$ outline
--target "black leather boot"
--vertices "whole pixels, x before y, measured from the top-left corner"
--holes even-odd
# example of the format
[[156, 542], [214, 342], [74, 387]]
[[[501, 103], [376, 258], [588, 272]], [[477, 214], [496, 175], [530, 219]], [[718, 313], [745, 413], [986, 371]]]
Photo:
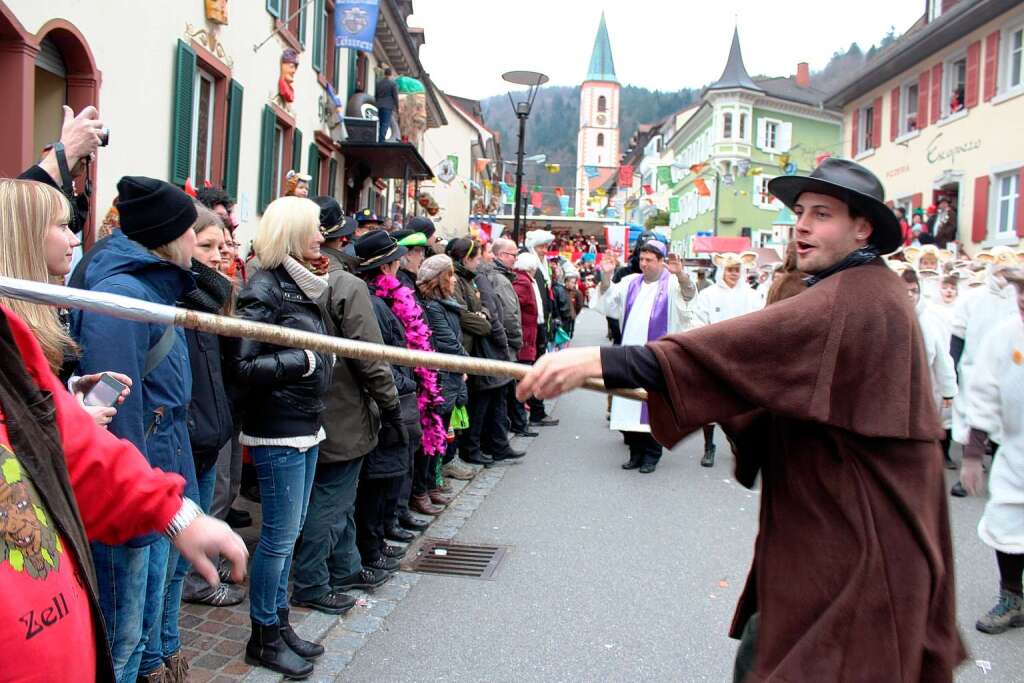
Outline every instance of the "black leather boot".
[[281, 635], [281, 624], [263, 625], [253, 621], [251, 624], [252, 632], [246, 647], [245, 661], [250, 665], [264, 667], [282, 674], [285, 678], [293, 680], [301, 680], [307, 678], [313, 671], [313, 665], [293, 651], [284, 640]]
[[283, 640], [295, 653], [307, 660], [316, 658], [324, 654], [324, 647], [320, 644], [305, 640], [299, 637], [291, 626], [289, 620], [289, 614], [290, 612], [288, 608], [279, 608], [278, 612], [280, 632]]

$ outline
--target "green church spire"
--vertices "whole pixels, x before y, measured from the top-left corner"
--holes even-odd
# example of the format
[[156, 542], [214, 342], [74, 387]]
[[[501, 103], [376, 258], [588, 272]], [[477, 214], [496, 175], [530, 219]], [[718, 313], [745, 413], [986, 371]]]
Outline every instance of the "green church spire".
[[586, 80], [595, 81], [618, 82], [615, 72], [610, 42], [603, 11], [595, 40]]

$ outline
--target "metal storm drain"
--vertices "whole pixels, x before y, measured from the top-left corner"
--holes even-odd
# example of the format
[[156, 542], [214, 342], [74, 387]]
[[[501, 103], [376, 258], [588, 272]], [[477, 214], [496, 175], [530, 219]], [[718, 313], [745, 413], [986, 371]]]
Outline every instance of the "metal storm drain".
[[440, 539], [425, 539], [416, 556], [408, 565], [413, 572], [493, 580], [498, 566], [508, 550], [508, 546], [462, 544]]

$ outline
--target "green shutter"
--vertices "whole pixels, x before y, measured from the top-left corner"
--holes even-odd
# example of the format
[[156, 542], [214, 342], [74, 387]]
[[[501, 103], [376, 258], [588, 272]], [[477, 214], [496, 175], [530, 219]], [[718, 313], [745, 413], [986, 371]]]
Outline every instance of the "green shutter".
[[268, 12], [275, 17], [281, 18], [281, 0], [267, 0], [266, 4], [266, 8]]
[[312, 65], [314, 70], [318, 72], [322, 72], [324, 67], [324, 33], [325, 29], [324, 24], [325, 13], [324, 4], [324, 0], [316, 0], [314, 4], [314, 10], [315, 14], [314, 23], [314, 30], [312, 54]]
[[[332, 86], [337, 94], [339, 90], [340, 74], [341, 48], [335, 45], [333, 48], [333, 65]], [[330, 42], [333, 46], [333, 41]]]
[[298, 173], [301, 168], [302, 144], [302, 134], [300, 130], [296, 129], [293, 131], [292, 170]]
[[336, 188], [337, 164], [337, 159], [331, 158], [329, 162], [328, 187], [326, 193], [327, 196], [334, 197]]
[[348, 56], [348, 79], [347, 90], [349, 99], [355, 93], [357, 81], [358, 69], [358, 64], [357, 51], [351, 48], [347, 48]]
[[320, 195], [319, 180], [320, 161], [321, 161], [319, 150], [315, 142], [309, 144], [308, 159], [308, 164], [307, 173], [312, 177], [310, 181], [310, 195], [315, 196]]
[[171, 152], [170, 182], [182, 187], [190, 176], [191, 151], [193, 128], [193, 103], [196, 72], [196, 54], [189, 45], [179, 39], [177, 43], [175, 81], [172, 101]]
[[274, 134], [276, 122], [276, 117], [273, 110], [269, 105], [265, 105], [262, 115], [262, 122], [260, 152], [260, 166], [258, 196], [258, 210], [261, 214], [273, 198], [274, 191], [274, 183], [280, 180], [274, 178]]
[[232, 79], [229, 83], [228, 90], [229, 92], [223, 185], [230, 197], [237, 197], [242, 113], [243, 89], [241, 84]]
[[[300, 13], [299, 22], [299, 32], [298, 39], [301, 45], [305, 48], [306, 38], [307, 14], [307, 7], [303, 6]], [[300, 5], [305, 0], [300, 0]]]

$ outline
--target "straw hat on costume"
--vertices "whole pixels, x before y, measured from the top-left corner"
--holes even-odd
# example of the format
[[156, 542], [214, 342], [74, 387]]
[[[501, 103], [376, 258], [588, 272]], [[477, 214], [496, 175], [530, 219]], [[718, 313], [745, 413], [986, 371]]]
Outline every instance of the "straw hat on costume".
[[[943, 264], [954, 260], [954, 254], [951, 250], [945, 249], [940, 249], [933, 244], [927, 244], [919, 247], [909, 246], [904, 248], [902, 252], [907, 260], [920, 270], [920, 261], [927, 256], [934, 256], [939, 267]], [[925, 269], [938, 273], [940, 269]]]
[[998, 246], [983, 250], [975, 254], [975, 262], [989, 266], [991, 266], [996, 269], [1001, 269], [1015, 266], [1018, 262], [1017, 255], [1013, 248], [1005, 246]]
[[913, 270], [913, 266], [909, 263], [902, 260], [891, 258], [885, 258], [884, 260], [887, 266], [898, 275], [902, 275], [903, 272], [909, 269]]
[[554, 241], [555, 237], [553, 233], [549, 231], [541, 229], [537, 229], [526, 233], [525, 240], [525, 244], [526, 248], [531, 250], [538, 246], [548, 245]]
[[758, 253], [749, 250], [741, 253], [726, 252], [714, 254], [711, 260], [717, 268], [725, 268], [733, 266], [737, 266], [756, 267], [758, 262]]

